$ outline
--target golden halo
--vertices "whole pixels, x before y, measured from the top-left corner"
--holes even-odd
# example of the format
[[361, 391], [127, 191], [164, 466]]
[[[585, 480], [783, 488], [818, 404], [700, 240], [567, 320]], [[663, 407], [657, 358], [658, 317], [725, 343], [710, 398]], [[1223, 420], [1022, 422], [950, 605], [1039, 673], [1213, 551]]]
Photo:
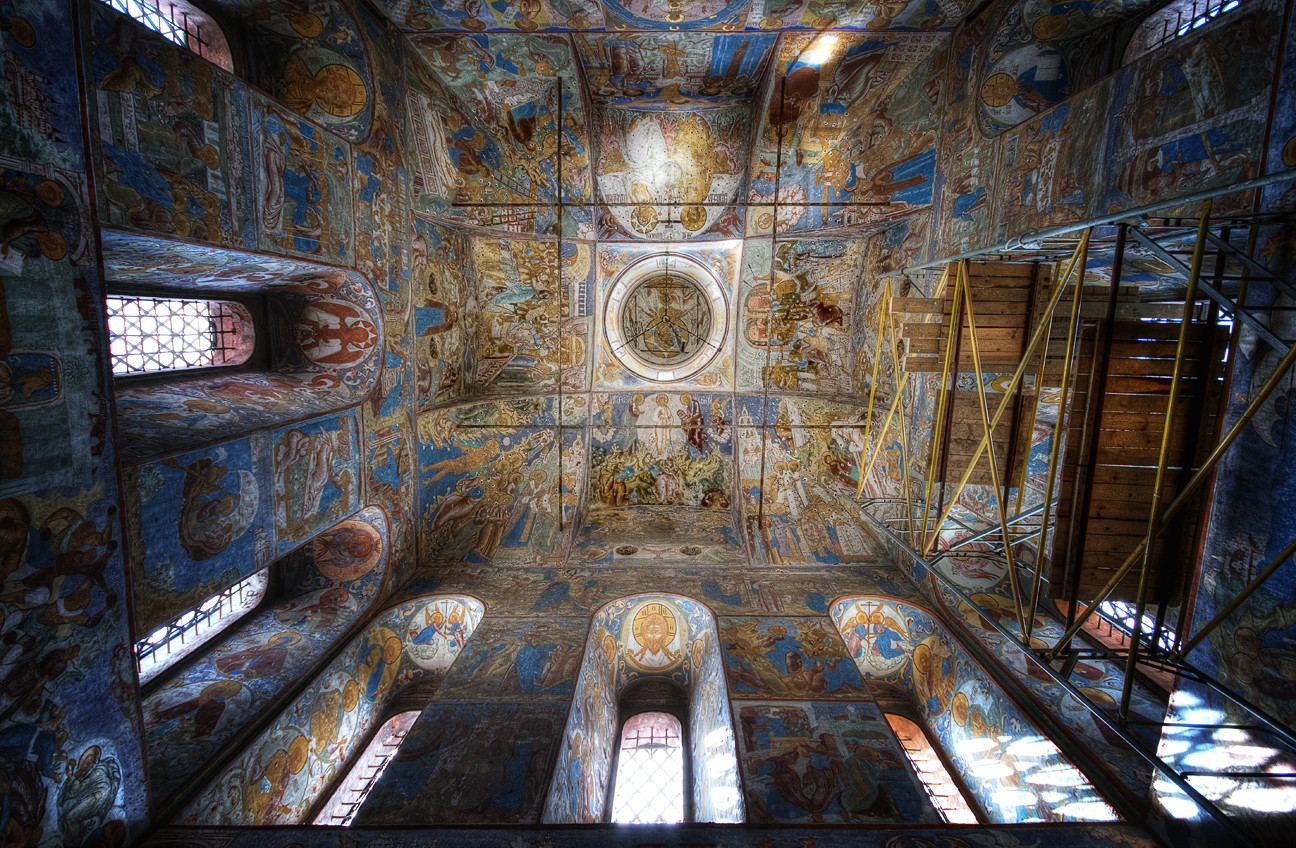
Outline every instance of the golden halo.
[[300, 773], [306, 765], [309, 751], [309, 744], [306, 736], [298, 734], [289, 745], [287, 755], [287, 768], [294, 775]]
[[342, 704], [344, 711], [351, 712], [358, 705], [360, 688], [357, 680], [351, 679], [346, 682], [343, 689]]

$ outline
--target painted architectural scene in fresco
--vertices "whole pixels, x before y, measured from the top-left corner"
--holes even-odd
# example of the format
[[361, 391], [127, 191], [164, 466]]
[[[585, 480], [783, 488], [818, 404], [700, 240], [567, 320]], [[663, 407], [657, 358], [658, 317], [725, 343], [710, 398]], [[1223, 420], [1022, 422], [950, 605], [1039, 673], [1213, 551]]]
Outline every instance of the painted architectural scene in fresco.
[[28, 848], [254, 848], [660, 846], [950, 848], [1285, 848], [1296, 803], [1296, 601], [1292, 384], [1296, 242], [1296, 11], [1291, 0], [894, 0], [167, 0], [0, 0], [0, 843]]

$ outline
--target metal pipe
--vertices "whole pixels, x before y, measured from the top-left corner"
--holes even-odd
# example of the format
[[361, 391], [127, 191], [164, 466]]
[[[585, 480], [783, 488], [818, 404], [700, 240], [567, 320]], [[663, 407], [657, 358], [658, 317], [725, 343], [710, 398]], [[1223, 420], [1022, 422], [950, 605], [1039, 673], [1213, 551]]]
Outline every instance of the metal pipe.
[[[1281, 352], [1286, 352], [1287, 344], [1278, 338], [1260, 319], [1245, 308], [1241, 307], [1199, 277], [1196, 287], [1218, 304], [1235, 319], [1243, 319], [1249, 322], [1255, 332], [1275, 349]], [[1191, 276], [1191, 269], [1185, 266], [1175, 257], [1136, 228], [1132, 232], [1133, 237], [1169, 265], [1181, 276], [1187, 277]]]
[[[1081, 246], [1087, 246], [1090, 234], [1086, 232], [1082, 237], [1062, 279], [1058, 283], [1027, 346], [1027, 350], [1004, 391], [1004, 397], [991, 421], [992, 426], [997, 424], [1011, 398], [1012, 393], [1020, 382], [1030, 358], [1042, 339], [1044, 334], [1052, 319], [1053, 312], [1065, 288], [1067, 280], [1079, 254]], [[968, 465], [957, 486], [948, 506], [941, 515], [936, 523], [932, 538], [921, 552], [925, 555], [929, 553], [940, 528], [953, 510], [953, 504], [969, 481], [972, 470], [987, 446], [984, 437], [970, 460]]]
[[[906, 425], [907, 412], [903, 410], [903, 405], [902, 401], [903, 389], [900, 385], [899, 375], [901, 370], [897, 352], [897, 342], [895, 328], [895, 322], [888, 316], [886, 321], [890, 336], [890, 345], [893, 361], [893, 383], [895, 383], [897, 400], [901, 400], [902, 409], [899, 423], [901, 451], [902, 477], [902, 485], [906, 501], [907, 517], [907, 528], [911, 545], [913, 540], [913, 522], [914, 518], [912, 496], [909, 479], [909, 462], [907, 448], [908, 431]], [[888, 281], [888, 292], [890, 286]]]
[[876, 391], [882, 341], [882, 329], [886, 313], [889, 308], [889, 299], [890, 285], [889, 280], [883, 294], [881, 314], [879, 318], [877, 335], [867, 411], [864, 437], [858, 464], [860, 472], [857, 488], [857, 498], [862, 496], [866, 478], [864, 472], [864, 462], [867, 451], [872, 422], [872, 415]]
[[[1069, 386], [1073, 361], [1078, 354], [1076, 343], [1085, 272], [1087, 265], [1087, 241], [1082, 249], [1069, 320], [1069, 325], [1056, 419], [1050, 453], [1046, 482], [1045, 503], [1052, 503]], [[1025, 631], [1026, 644], [1030, 643], [1041, 585], [1042, 565], [1049, 524], [1049, 511], [1042, 516], [1030, 598], [1030, 618]], [[1046, 347], [1040, 362], [1047, 361], [1048, 352]], [[1042, 386], [1036, 386], [1037, 398], [1042, 392]]]
[[1179, 650], [1171, 654], [1172, 659], [1181, 659], [1194, 648], [1245, 602], [1284, 562], [1296, 552], [1296, 539], [1294, 539], [1244, 588], [1213, 618]]
[[[1296, 345], [1293, 345], [1261, 388], [1249, 402], [1245, 410], [1165, 511], [1162, 521], [1168, 521], [1183, 508], [1191, 497], [1204, 482], [1227, 450], [1241, 433], [1271, 394], [1283, 380], [1287, 372], [1296, 360]], [[1058, 645], [1068, 642], [1093, 613], [1094, 609], [1107, 597], [1136, 561], [1149, 541], [1146, 535], [1101, 591], [1094, 602], [1072, 624]], [[1056, 644], [1048, 656], [1055, 657], [1059, 648]]]
[[1205, 190], [1132, 208], [1121, 212], [1095, 218], [1079, 223], [1018, 235], [1000, 243], [904, 268], [903, 273], [914, 272], [964, 259], [971, 259], [989, 253], [1010, 253], [1028, 248], [1027, 243], [1037, 243], [1046, 239], [1133, 219], [1167, 208], [1204, 201], [1213, 198], [1296, 179], [1296, 169], [1289, 169], [1249, 180], [1230, 186]]
[[943, 494], [943, 480], [947, 464], [948, 452], [947, 443], [950, 436], [948, 418], [952, 420], [955, 387], [950, 383], [957, 380], [961, 329], [961, 315], [960, 290], [956, 287], [947, 334], [947, 345], [942, 367], [937, 416], [934, 423], [927, 484], [924, 500], [923, 531], [923, 543], [925, 548], [927, 541], [927, 525], [931, 512], [931, 496], [935, 487], [937, 474], [941, 477], [941, 489]]
[[[1006, 491], [1001, 487], [997, 464], [997, 457], [980, 359], [974, 310], [968, 281], [966, 260], [960, 264], [959, 283], [964, 293], [964, 308], [968, 323], [970, 347], [973, 363], [978, 400], [978, 407], [985, 432], [992, 487], [995, 493], [998, 518], [1005, 549], [1004, 553], [1015, 610], [1021, 631], [1026, 633], [1026, 622], [1022, 604], [1021, 589], [1012, 550], [1012, 543], [1006, 519], [1005, 502]], [[969, 465], [970, 470], [975, 464], [975, 459]]]
[[1192, 333], [1196, 294], [1206, 248], [1205, 233], [1209, 230], [1212, 200], [1208, 199], [1202, 205], [1195, 248], [1184, 302], [1175, 361], [1167, 401], [1156, 474], [1154, 479], [1146, 535], [1149, 541], [1144, 547], [1137, 594], [1134, 624], [1132, 628], [1119, 708], [1122, 720], [1128, 713], [1142, 630], [1147, 588], [1150, 576], [1154, 546], [1151, 541], [1157, 537], [1162, 524], [1161, 501], [1171, 443], [1175, 428], [1175, 414], [1189, 341]]
[[[1253, 847], [1256, 843], [1208, 799], [1175, 772], [1171, 766], [1143, 747], [1143, 741], [1096, 704], [1082, 691], [1048, 662], [1037, 662], [1036, 666], [1088, 710], [1096, 723], [1101, 723], [1110, 733], [1118, 738], [1132, 751], [1160, 774], [1226, 830], [1242, 845]], [[967, 592], [914, 550], [907, 547], [891, 529], [868, 513], [861, 513], [946, 590], [974, 609], [981, 609]], [[1016, 644], [1022, 645], [1015, 635], [990, 615], [981, 615], [982, 622], [1002, 637]], [[1125, 818], [1132, 820], [1139, 817], [1127, 808]]]

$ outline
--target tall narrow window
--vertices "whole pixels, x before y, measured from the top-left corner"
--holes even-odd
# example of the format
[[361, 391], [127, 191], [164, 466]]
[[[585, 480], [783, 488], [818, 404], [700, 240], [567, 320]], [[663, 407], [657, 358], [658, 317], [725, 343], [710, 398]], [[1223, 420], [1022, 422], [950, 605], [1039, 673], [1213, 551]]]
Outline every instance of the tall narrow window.
[[614, 788], [612, 821], [619, 823], [671, 823], [684, 821], [684, 781], [685, 763], [681, 723], [675, 716], [660, 712], [643, 712], [630, 717], [622, 727]]
[[233, 71], [230, 49], [223, 33], [212, 18], [185, 0], [103, 0], [112, 8], [127, 15], [175, 44], [186, 47], [196, 54], [228, 71]]
[[314, 820], [313, 824], [318, 825], [349, 826], [368, 794], [381, 776], [420, 713], [417, 709], [395, 715], [383, 724]]
[[178, 299], [151, 297], [126, 297], [113, 295], [106, 298], [107, 319], [113, 374], [119, 376], [190, 368], [239, 365], [249, 360], [255, 345], [255, 334], [251, 313], [241, 304], [230, 301]]
[[945, 821], [954, 824], [978, 824], [977, 817], [932, 745], [923, 729], [910, 719], [894, 714], [886, 714], [886, 718], [909, 758], [932, 803]]
[[146, 683], [205, 643], [258, 605], [264, 596], [268, 585], [268, 569], [262, 569], [210, 598], [197, 607], [184, 613], [168, 624], [156, 630], [134, 645], [141, 684]]

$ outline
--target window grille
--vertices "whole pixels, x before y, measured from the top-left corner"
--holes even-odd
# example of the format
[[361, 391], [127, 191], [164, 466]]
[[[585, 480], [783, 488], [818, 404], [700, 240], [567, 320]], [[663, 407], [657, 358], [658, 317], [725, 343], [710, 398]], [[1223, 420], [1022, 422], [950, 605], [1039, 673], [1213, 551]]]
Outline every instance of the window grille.
[[254, 340], [251, 314], [241, 304], [224, 301], [109, 296], [106, 300], [112, 369], [115, 376], [190, 368], [241, 364], [251, 356]]
[[385, 722], [357, 760], [314, 821], [314, 825], [349, 826], [363, 802], [392, 759], [420, 712], [415, 710], [400, 713]]
[[898, 715], [886, 714], [886, 719], [900, 742], [927, 794], [944, 821], [953, 824], [977, 824], [977, 817], [931, 744], [925, 732], [915, 722]]
[[228, 71], [232, 71], [232, 63], [228, 46], [223, 34], [208, 15], [180, 0], [103, 0], [110, 7], [132, 18], [175, 44], [182, 46]]
[[208, 599], [199, 606], [184, 613], [168, 624], [159, 628], [135, 644], [135, 653], [141, 684], [148, 682], [164, 670], [208, 641], [235, 620], [258, 605], [265, 594], [268, 584], [268, 569], [263, 569]]
[[[1110, 623], [1122, 631], [1126, 640], [1134, 633], [1137, 609], [1136, 604], [1122, 601], [1109, 601], [1099, 604], [1098, 613]], [[1158, 640], [1158, 647], [1166, 651], [1173, 650], [1174, 637], [1170, 628], [1164, 626]], [[1148, 614], [1145, 609], [1141, 632], [1143, 636], [1149, 636], [1155, 631], [1155, 616]]]
[[1126, 50], [1123, 63], [1127, 64], [1146, 54], [1215, 20], [1223, 14], [1238, 8], [1243, 0], [1175, 0], [1147, 17], [1135, 32]]
[[657, 712], [638, 713], [626, 721], [622, 729], [614, 793], [613, 823], [675, 823], [684, 820], [684, 761], [680, 721], [670, 714]]

